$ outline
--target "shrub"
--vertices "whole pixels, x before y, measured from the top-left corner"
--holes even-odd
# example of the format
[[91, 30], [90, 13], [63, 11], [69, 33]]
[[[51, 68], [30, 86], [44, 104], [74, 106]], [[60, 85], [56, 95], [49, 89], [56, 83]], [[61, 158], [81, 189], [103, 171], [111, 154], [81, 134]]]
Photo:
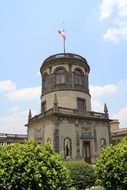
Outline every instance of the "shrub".
[[29, 142], [25, 144], [16, 144], [6, 145], [0, 146], [0, 189], [5, 190], [65, 190], [70, 189], [70, 178], [68, 172], [63, 164], [60, 160], [59, 156], [52, 151], [49, 145], [47, 145], [43, 147], [35, 142]]
[[106, 190], [102, 187], [94, 187], [89, 190]]
[[75, 186], [77, 190], [85, 190], [85, 189], [93, 186], [94, 184], [95, 186], [95, 175], [93, 166], [90, 165], [84, 162], [78, 161], [66, 161], [65, 164], [65, 166], [69, 169], [71, 178], [72, 180], [72, 186]]
[[119, 190], [123, 190], [127, 189], [127, 140], [123, 139], [120, 144], [113, 146], [112, 145], [103, 150], [101, 155], [98, 160], [96, 166], [96, 172], [98, 180], [99, 183], [108, 190], [110, 189], [114, 190], [121, 189]]

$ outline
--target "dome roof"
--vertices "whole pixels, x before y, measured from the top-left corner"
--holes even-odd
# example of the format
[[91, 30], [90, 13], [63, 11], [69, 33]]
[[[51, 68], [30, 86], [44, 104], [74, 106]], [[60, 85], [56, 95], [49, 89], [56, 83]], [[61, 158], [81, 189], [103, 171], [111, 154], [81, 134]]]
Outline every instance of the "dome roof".
[[58, 53], [60, 54], [55, 54], [50, 56], [46, 59], [44, 61], [40, 69], [40, 71], [41, 71], [46, 68], [50, 66], [54, 65], [54, 63], [64, 63], [65, 61], [67, 62], [68, 60], [69, 64], [73, 64], [74, 62], [78, 62], [80, 64], [85, 67], [88, 72], [90, 71], [90, 68], [88, 64], [86, 59], [83, 57], [79, 55], [71, 53]]

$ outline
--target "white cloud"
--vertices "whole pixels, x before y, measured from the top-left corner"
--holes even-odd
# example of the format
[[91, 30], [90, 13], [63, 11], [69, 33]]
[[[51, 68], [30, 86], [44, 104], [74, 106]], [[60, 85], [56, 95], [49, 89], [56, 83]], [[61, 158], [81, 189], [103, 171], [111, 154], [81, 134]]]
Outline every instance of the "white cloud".
[[118, 113], [112, 115], [112, 118], [117, 118], [120, 122], [120, 127], [127, 127], [127, 105], [121, 109]]
[[123, 17], [127, 16], [127, 0], [118, 0], [118, 2], [119, 14], [122, 18]]
[[8, 81], [0, 81], [0, 91], [11, 91], [15, 89], [16, 87], [15, 88], [15, 83], [10, 80], [6, 80]]
[[90, 92], [92, 96], [93, 97], [97, 97], [105, 95], [108, 96], [112, 94], [117, 92], [119, 88], [119, 86], [117, 85], [111, 84], [107, 84], [109, 85], [99, 86], [92, 86], [91, 84], [90, 88]]
[[18, 114], [15, 116], [16, 115], [11, 115], [11, 114], [7, 116], [0, 117], [0, 132], [3, 133], [15, 133], [26, 134], [27, 129], [26, 128], [24, 125], [26, 122], [27, 114], [26, 116], [22, 114], [18, 113], [20, 114]]
[[103, 38], [106, 40], [115, 41], [113, 42], [118, 42], [120, 39], [127, 38], [127, 26], [119, 28], [112, 28], [106, 29], [108, 30], [104, 33]]
[[41, 75], [40, 70], [39, 72], [38, 70], [37, 74], [40, 78]]
[[10, 92], [9, 92], [7, 96], [12, 100], [25, 100], [29, 101], [34, 100], [39, 98], [41, 94], [41, 87], [39, 86], [40, 87], [27, 88], [18, 90], [14, 90]]
[[103, 112], [104, 110], [104, 104], [95, 99], [92, 99], [91, 102], [92, 111]]
[[[127, 21], [126, 23], [127, 17], [127, 0], [102, 0], [102, 2], [100, 6], [100, 19], [102, 20], [107, 18], [112, 18], [112, 14], [114, 16], [113, 19], [111, 19], [111, 25], [108, 29], [107, 27], [105, 34], [104, 32], [103, 37], [106, 41], [107, 40], [114, 42], [119, 42], [117, 41], [122, 40], [126, 38], [127, 38]], [[114, 12], [114, 15], [113, 14]], [[109, 21], [110, 23], [110, 20]]]
[[[4, 116], [0, 117], [0, 133], [5, 133], [22, 134], [26, 134], [27, 132], [27, 127], [25, 127], [25, 124], [27, 124], [28, 118], [28, 110], [24, 110], [24, 111], [22, 110], [18, 107], [13, 107], [9, 109], [9, 112], [7, 116]], [[38, 113], [37, 112], [36, 110], [32, 110], [32, 114], [34, 115]]]
[[[109, 84], [102, 86], [96, 86], [90, 85], [90, 93], [92, 98], [91, 101], [91, 106], [93, 111], [102, 112], [104, 112], [104, 104], [107, 99], [108, 98], [112, 96], [118, 92], [119, 91], [120, 83], [120, 82], [117, 84]], [[101, 100], [102, 96], [104, 101], [105, 102], [101, 101]]]
[[40, 86], [36, 87], [33, 87], [21, 89], [16, 89], [16, 86], [14, 82], [10, 80], [6, 80], [8, 81], [0, 81], [0, 92], [2, 92], [6, 93], [6, 95], [10, 100], [25, 101], [23, 100], [27, 101], [25, 100], [29, 101], [30, 99], [30, 101], [39, 99], [39, 98], [41, 95], [41, 88]]
[[123, 17], [127, 16], [127, 0], [102, 0], [102, 2], [100, 6], [100, 17], [101, 19], [105, 19], [111, 17], [113, 12], [115, 12], [115, 8], [119, 8], [117, 9], [116, 9], [118, 13], [117, 15], [121, 17]]
[[101, 5], [100, 6], [100, 16], [101, 14], [100, 18], [102, 19], [109, 18], [111, 15], [113, 11], [114, 7], [116, 4], [117, 0], [103, 0]]
[[[18, 101], [16, 103], [17, 105], [13, 107], [8, 110], [6, 115], [0, 116], [0, 133], [20, 133], [26, 134], [27, 129], [26, 128], [24, 125], [27, 123], [28, 115], [28, 109], [27, 111], [23, 111], [18, 107], [18, 103], [19, 105], [23, 105], [24, 104], [20, 102], [23, 101], [27, 101], [39, 100], [39, 98], [41, 94], [41, 88], [40, 86], [36, 87], [20, 89], [16, 89], [15, 83], [10, 80], [6, 80], [8, 81], [0, 81], [0, 92], [4, 92], [5, 97], [8, 97], [7, 103], [9, 106], [9, 100], [16, 101], [14, 100]], [[32, 111], [32, 112], [33, 117], [36, 113], [37, 115], [37, 111], [33, 110]], [[35, 104], [35, 101], [34, 102]]]
[[[104, 112], [104, 103], [107, 102], [108, 102], [108, 104], [107, 106], [111, 108], [113, 110], [111, 114], [110, 110], [109, 109], [109, 114], [111, 119], [118, 119], [120, 123], [120, 127], [127, 127], [127, 100], [126, 103], [120, 110], [118, 109], [119, 105], [119, 101], [121, 101], [121, 103], [124, 103], [125, 98], [126, 100], [127, 92], [127, 80], [122, 80], [115, 84], [111, 84], [102, 86], [90, 86], [90, 89], [92, 100], [91, 99], [92, 110], [99, 112]], [[117, 104], [117, 100], [118, 98], [118, 102]], [[116, 110], [117, 108], [117, 112]], [[114, 111], [114, 115], [113, 113]]]

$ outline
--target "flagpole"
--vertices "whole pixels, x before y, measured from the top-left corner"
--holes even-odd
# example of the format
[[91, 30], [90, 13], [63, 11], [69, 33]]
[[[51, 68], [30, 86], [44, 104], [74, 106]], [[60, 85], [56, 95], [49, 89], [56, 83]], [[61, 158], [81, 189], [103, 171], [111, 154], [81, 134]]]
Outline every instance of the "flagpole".
[[58, 30], [58, 32], [63, 39], [63, 50], [65, 54], [65, 42], [66, 38], [64, 29], [61, 31]]
[[66, 39], [65, 35], [64, 26], [64, 20], [63, 22], [63, 30], [64, 34], [63, 39], [63, 43], [64, 53], [65, 55], [65, 37]]
[[64, 53], [65, 55], [65, 36], [63, 39], [63, 43]]

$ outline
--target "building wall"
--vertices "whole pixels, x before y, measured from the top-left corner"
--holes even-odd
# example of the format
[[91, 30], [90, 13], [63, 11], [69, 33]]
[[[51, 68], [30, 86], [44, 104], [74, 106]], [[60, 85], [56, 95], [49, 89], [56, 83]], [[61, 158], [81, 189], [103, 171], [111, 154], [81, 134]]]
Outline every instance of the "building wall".
[[106, 146], [109, 145], [110, 141], [109, 143], [109, 125], [107, 123], [103, 123], [101, 122], [97, 124], [96, 123], [96, 128], [97, 138], [97, 142], [98, 150], [97, 154], [98, 156], [101, 152], [102, 146], [101, 140], [104, 139], [105, 139], [106, 143]]
[[36, 139], [39, 143], [44, 144], [46, 144], [48, 142], [50, 143], [52, 148], [53, 148], [53, 138], [54, 126], [54, 122], [53, 124], [52, 120], [48, 119], [44, 119], [40, 120], [38, 122], [38, 120], [33, 122], [29, 124], [28, 131], [28, 139]]
[[86, 101], [86, 111], [91, 111], [91, 102], [90, 98], [91, 99], [90, 95], [87, 94], [83, 92], [77, 91], [72, 91], [66, 90], [64, 91], [57, 91], [48, 93], [42, 96], [42, 100], [41, 100], [42, 102], [46, 101], [46, 110], [48, 110], [53, 107], [54, 103], [54, 98], [55, 94], [57, 94], [58, 104], [61, 108], [62, 107], [73, 109], [77, 109], [77, 100], [78, 96], [80, 98], [84, 98]]
[[53, 122], [51, 121], [53, 120], [48, 120], [46, 124], [45, 122], [44, 135], [44, 144], [48, 142], [49, 143], [50, 143], [52, 148], [53, 148], [53, 144], [54, 138], [53, 139], [54, 128], [55, 126]]
[[64, 150], [64, 139], [66, 138], [70, 138], [72, 142], [72, 159], [75, 159], [76, 157], [76, 140], [75, 127], [75, 123], [69, 123], [68, 121], [64, 120], [60, 123], [59, 128], [59, 145], [60, 143], [59, 148], [60, 155], [61, 154], [63, 154]]
[[[82, 151], [83, 149], [83, 141], [89, 141], [90, 143], [90, 158], [92, 163], [95, 163], [97, 158], [101, 151], [101, 149], [107, 147], [105, 146], [109, 145], [109, 134], [108, 123], [106, 122], [86, 120], [81, 120], [75, 117], [76, 118], [69, 118], [63, 117], [58, 119], [57, 129], [59, 129], [59, 152], [65, 159], [65, 154], [64, 139], [69, 138], [67, 139], [71, 139], [72, 145], [72, 152], [71, 159], [83, 159]], [[106, 142], [103, 147], [102, 147], [101, 140], [103, 140], [103, 138]], [[87, 137], [82, 137], [84, 135]]]
[[111, 128], [111, 132], [118, 130], [119, 130], [119, 121], [116, 119], [115, 119], [111, 121], [110, 124]]
[[1, 145], [5, 144], [20, 143], [21, 143], [21, 144], [26, 142], [27, 138], [27, 135], [19, 134], [12, 134], [6, 133], [8, 134], [4, 133], [0, 133], [0, 144], [3, 144]]

